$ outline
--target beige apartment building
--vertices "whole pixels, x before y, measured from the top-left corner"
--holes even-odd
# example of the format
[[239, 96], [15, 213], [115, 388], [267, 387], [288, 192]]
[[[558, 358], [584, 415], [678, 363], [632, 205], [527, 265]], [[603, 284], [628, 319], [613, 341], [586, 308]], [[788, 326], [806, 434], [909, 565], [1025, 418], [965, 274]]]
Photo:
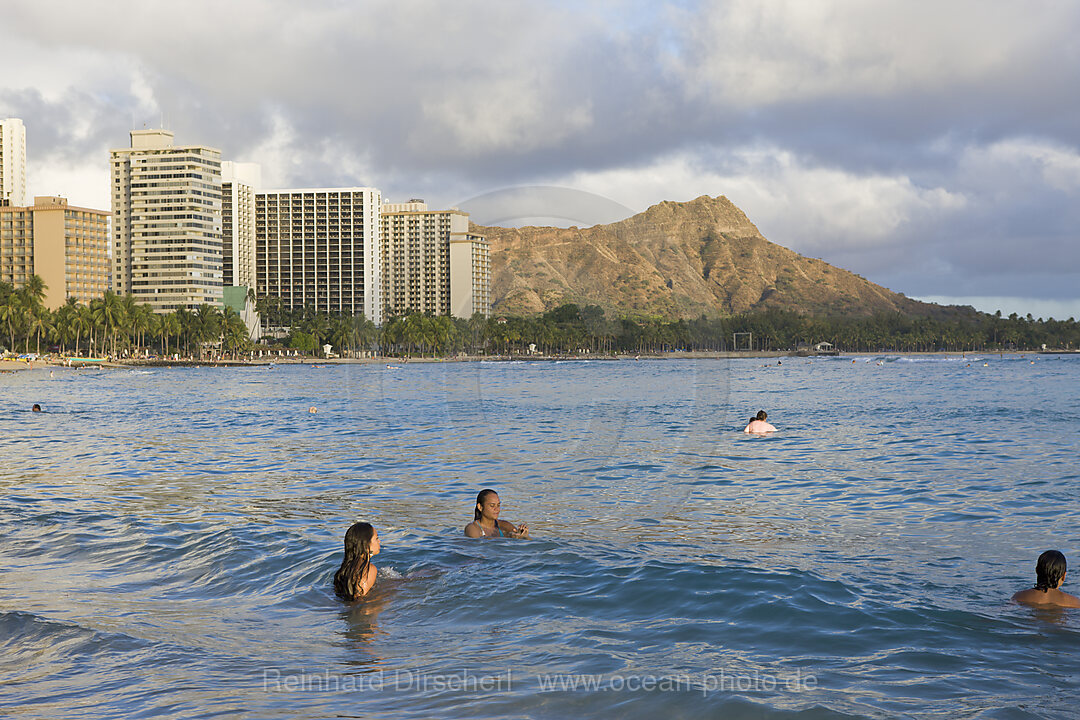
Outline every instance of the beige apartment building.
[[22, 121], [17, 118], [0, 119], [0, 206], [27, 206], [26, 171], [26, 149], [25, 128]]
[[240, 286], [257, 291], [256, 276], [256, 191], [261, 183], [261, 170], [259, 164], [224, 161], [221, 165], [222, 179], [222, 277], [224, 287]]
[[491, 268], [489, 254], [489, 243], [485, 236], [467, 232], [458, 234], [452, 234], [450, 240], [450, 313], [455, 317], [470, 318], [478, 312], [486, 318], [490, 316], [491, 308]]
[[405, 203], [383, 203], [381, 217], [385, 314], [389, 316], [418, 312], [467, 318], [478, 312], [488, 315], [490, 311], [489, 293], [490, 273], [486, 238], [469, 232], [469, 215], [461, 210], [429, 210], [424, 200], [415, 199]]
[[52, 310], [59, 308], [70, 297], [82, 303], [101, 297], [109, 287], [108, 222], [110, 214], [106, 211], [70, 206], [64, 197], [35, 197], [33, 206], [0, 206], [0, 280], [21, 288], [33, 274], [40, 276], [47, 287], [45, 305]]
[[166, 129], [131, 131], [131, 148], [111, 150], [114, 266], [113, 284], [116, 293], [132, 295], [137, 302], [148, 303], [158, 314], [205, 304], [219, 306], [222, 302], [221, 152], [205, 146], [174, 146], [172, 132]]
[[380, 191], [371, 187], [276, 190], [256, 193], [256, 285], [260, 296], [281, 298], [285, 310], [309, 309], [332, 313], [362, 314], [379, 325], [383, 318], [382, 276], [383, 268], [380, 250]]

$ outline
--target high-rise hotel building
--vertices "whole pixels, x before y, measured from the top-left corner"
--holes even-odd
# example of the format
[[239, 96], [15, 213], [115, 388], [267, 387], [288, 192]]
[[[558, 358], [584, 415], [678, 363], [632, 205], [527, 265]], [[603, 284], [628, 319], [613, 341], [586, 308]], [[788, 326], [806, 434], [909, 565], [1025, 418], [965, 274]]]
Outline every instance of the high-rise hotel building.
[[174, 146], [172, 131], [157, 129], [131, 132], [131, 148], [111, 150], [114, 263], [113, 289], [120, 294], [131, 294], [137, 302], [146, 303], [159, 313], [206, 304], [221, 305], [222, 294], [221, 159], [219, 150], [203, 146]]
[[383, 203], [381, 216], [384, 289], [383, 296], [387, 315], [401, 315], [414, 312], [470, 318], [476, 311], [488, 316], [490, 309], [489, 293], [490, 275], [486, 238], [469, 232], [469, 215], [461, 210], [429, 210], [424, 200], [414, 200], [404, 203]]
[[257, 291], [256, 278], [256, 208], [255, 193], [260, 184], [261, 170], [259, 164], [224, 161], [221, 166], [222, 178], [222, 197], [223, 283], [225, 287], [240, 286]]
[[381, 194], [376, 188], [350, 188], [277, 190], [256, 193], [256, 285], [261, 296], [282, 298], [284, 309], [293, 310], [307, 307], [320, 312], [361, 314], [381, 325], [383, 314], [382, 281], [382, 257], [380, 249], [380, 221]]
[[33, 206], [16, 206], [0, 205], [0, 280], [21, 287], [35, 274], [42, 278], [46, 286], [45, 306], [52, 310], [58, 309], [69, 297], [85, 303], [102, 295], [109, 285], [108, 237], [109, 212], [72, 206], [63, 197], [35, 197]]
[[485, 236], [469, 232], [452, 234], [450, 238], [450, 267], [449, 280], [451, 304], [450, 312], [453, 316], [467, 319], [478, 313], [486, 317], [490, 317], [491, 307], [491, 270], [488, 241]]
[[16, 118], [0, 119], [0, 205], [19, 206], [27, 206], [26, 169], [26, 149], [25, 128], [22, 121]]

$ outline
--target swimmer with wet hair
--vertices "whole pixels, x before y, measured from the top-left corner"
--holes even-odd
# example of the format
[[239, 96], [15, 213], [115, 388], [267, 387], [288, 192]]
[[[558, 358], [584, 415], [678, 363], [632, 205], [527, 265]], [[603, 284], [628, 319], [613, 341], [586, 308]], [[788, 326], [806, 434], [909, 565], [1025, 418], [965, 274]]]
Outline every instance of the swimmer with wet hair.
[[766, 421], [767, 417], [766, 411], [760, 410], [755, 417], [750, 418], [748, 425], [744, 429], [744, 433], [751, 434], [763, 434], [778, 431], [775, 427]]
[[1080, 608], [1080, 599], [1059, 589], [1063, 583], [1067, 570], [1067, 565], [1065, 556], [1057, 550], [1049, 550], [1044, 552], [1038, 557], [1036, 568], [1036, 583], [1034, 588], [1020, 591], [1013, 595], [1012, 599], [1020, 603], [1034, 606]]
[[504, 520], [499, 519], [501, 504], [498, 494], [493, 489], [484, 489], [478, 494], [474, 508], [474, 521], [468, 524], [464, 530], [465, 535], [470, 538], [501, 537], [520, 539], [529, 539], [529, 532], [528, 527], [524, 522], [516, 525]]
[[380, 552], [381, 546], [377, 530], [367, 522], [357, 522], [349, 528], [344, 539], [344, 559], [334, 578], [334, 588], [337, 595], [344, 600], [349, 601], [355, 600], [369, 593], [376, 580], [377, 568], [371, 562], [371, 558]]
[[35, 403], [32, 407], [31, 411], [34, 412], [42, 412], [42, 408], [39, 404]]

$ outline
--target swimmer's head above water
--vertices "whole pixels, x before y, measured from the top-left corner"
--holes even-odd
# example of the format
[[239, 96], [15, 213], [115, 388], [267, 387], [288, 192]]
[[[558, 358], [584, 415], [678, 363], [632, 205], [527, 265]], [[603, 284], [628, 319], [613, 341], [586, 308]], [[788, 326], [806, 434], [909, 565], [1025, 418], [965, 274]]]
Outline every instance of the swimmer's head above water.
[[[486, 514], [497, 521], [501, 505], [496, 491], [487, 488], [480, 491], [477, 497], [474, 512], [474, 520], [479, 520]], [[487, 513], [482, 512], [486, 509]]]
[[1012, 596], [1015, 601], [1028, 605], [1047, 608], [1061, 607], [1068, 608], [1080, 608], [1080, 599], [1059, 589], [1065, 578], [1067, 569], [1065, 556], [1058, 550], [1047, 550], [1039, 556], [1036, 566], [1036, 585], [1032, 588], [1020, 591]]
[[1036, 571], [1037, 578], [1034, 588], [1043, 592], [1058, 588], [1062, 583], [1067, 571], [1067, 564], [1065, 556], [1057, 550], [1049, 550], [1042, 553], [1037, 560]]
[[477, 496], [474, 508], [474, 520], [465, 527], [465, 535], [472, 538], [483, 537], [507, 537], [529, 539], [528, 524], [522, 523], [516, 525], [499, 519], [501, 508], [501, 502], [497, 493], [489, 488], [484, 488]]
[[369, 561], [381, 551], [381, 545], [377, 531], [373, 526], [365, 522], [357, 522], [349, 528], [344, 539], [344, 559], [334, 578], [334, 590], [342, 599], [353, 600], [366, 594], [374, 583], [376, 571]]
[[762, 434], [775, 432], [776, 428], [767, 422], [767, 413], [763, 410], [759, 410], [757, 414], [749, 419], [747, 426], [744, 428], [744, 432], [750, 434]]

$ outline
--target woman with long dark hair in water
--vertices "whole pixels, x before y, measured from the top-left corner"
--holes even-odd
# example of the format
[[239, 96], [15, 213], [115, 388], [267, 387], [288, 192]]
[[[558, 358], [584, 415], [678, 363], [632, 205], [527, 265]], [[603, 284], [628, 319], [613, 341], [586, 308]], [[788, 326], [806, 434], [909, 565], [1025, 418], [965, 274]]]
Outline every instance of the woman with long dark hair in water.
[[349, 528], [344, 539], [344, 559], [334, 578], [335, 593], [344, 600], [351, 601], [368, 594], [375, 582], [378, 570], [371, 562], [371, 558], [380, 552], [381, 547], [377, 531], [367, 522], [357, 522]]
[[1063, 584], [1067, 569], [1066, 557], [1060, 552], [1055, 550], [1048, 550], [1041, 554], [1037, 560], [1036, 571], [1037, 579], [1034, 588], [1018, 592], [1012, 597], [1015, 601], [1030, 605], [1067, 607], [1080, 608], [1080, 599], [1057, 588]]
[[527, 525], [523, 523], [516, 525], [504, 520], [499, 519], [501, 505], [499, 497], [495, 491], [490, 489], [484, 489], [478, 494], [474, 508], [474, 521], [468, 524], [464, 530], [466, 536], [471, 538], [492, 537], [503, 537], [529, 539], [529, 533]]

